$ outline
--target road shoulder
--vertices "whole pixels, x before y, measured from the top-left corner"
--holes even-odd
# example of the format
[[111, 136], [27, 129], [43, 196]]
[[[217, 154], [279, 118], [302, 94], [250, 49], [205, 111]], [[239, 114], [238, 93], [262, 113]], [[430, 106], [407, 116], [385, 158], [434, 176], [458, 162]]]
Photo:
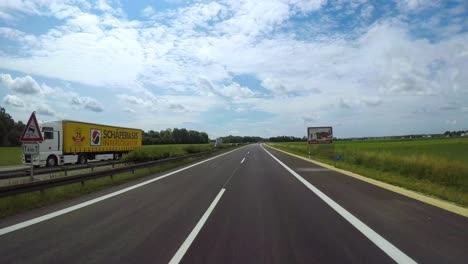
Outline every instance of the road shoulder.
[[425, 203], [434, 206], [468, 218], [468, 209], [451, 203], [446, 201], [424, 195], [401, 187], [396, 186], [370, 178], [348, 171], [336, 168], [334, 166], [310, 159], [294, 154], [285, 151], [271, 146], [269, 145], [265, 145], [268, 147], [289, 155], [309, 162], [326, 168], [332, 170], [339, 172], [343, 174], [379, 187], [405, 196]]

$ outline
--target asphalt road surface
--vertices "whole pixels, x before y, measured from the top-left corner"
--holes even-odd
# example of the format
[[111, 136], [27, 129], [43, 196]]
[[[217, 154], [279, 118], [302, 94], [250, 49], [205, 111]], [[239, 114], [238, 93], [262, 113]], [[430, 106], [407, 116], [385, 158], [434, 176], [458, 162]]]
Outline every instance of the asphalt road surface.
[[247, 146], [208, 160], [163, 173], [51, 206], [0, 220], [0, 263], [396, 263], [468, 263], [468, 218], [457, 215], [369, 184], [260, 145], [256, 144]]

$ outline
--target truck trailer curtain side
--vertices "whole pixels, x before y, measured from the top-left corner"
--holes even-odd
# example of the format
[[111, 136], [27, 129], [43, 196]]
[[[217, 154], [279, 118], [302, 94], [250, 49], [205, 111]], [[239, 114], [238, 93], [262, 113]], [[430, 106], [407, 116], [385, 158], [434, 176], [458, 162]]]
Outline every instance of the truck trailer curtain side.
[[63, 121], [63, 154], [95, 152], [119, 152], [132, 150], [141, 147], [142, 143], [142, 130], [136, 129], [118, 127], [72, 121]]

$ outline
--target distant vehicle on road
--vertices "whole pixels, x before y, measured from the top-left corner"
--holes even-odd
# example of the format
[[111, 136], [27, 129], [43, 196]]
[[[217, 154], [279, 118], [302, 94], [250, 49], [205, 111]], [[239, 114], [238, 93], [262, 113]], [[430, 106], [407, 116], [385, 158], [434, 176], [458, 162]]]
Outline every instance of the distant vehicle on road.
[[38, 166], [53, 166], [72, 163], [84, 164], [89, 160], [99, 160], [120, 159], [123, 153], [127, 153], [131, 150], [142, 147], [142, 130], [137, 129], [111, 126], [67, 120], [48, 122], [41, 124], [41, 131], [44, 141], [39, 143], [39, 155], [31, 155], [23, 154], [23, 163]]

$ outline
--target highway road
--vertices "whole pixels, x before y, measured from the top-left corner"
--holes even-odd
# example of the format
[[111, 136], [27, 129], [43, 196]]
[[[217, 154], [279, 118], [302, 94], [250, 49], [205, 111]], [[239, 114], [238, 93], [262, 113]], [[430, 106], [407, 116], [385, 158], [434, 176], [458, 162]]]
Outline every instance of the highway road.
[[61, 203], [0, 220], [0, 263], [396, 263], [468, 263], [468, 219], [463, 217], [324, 168], [258, 144], [253, 144], [216, 157], [171, 171], [149, 176], [139, 180]]

